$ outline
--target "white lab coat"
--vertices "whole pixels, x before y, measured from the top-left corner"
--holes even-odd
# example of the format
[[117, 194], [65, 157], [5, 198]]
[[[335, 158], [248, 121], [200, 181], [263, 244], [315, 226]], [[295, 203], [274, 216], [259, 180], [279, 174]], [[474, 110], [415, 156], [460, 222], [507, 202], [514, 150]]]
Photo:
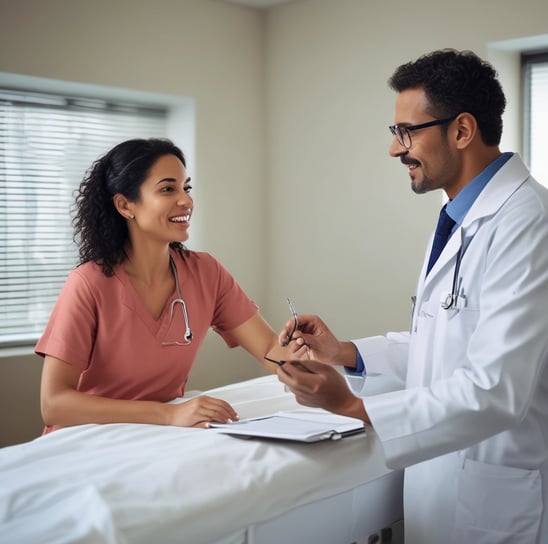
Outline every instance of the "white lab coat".
[[[405, 467], [404, 502], [406, 544], [546, 544], [548, 540], [548, 191], [533, 179], [517, 154], [513, 156], [490, 181], [450, 240], [425, 280], [426, 261], [421, 272], [410, 333], [396, 333], [354, 341], [366, 363], [367, 378], [348, 378], [355, 392], [365, 396], [364, 404], [384, 448], [387, 462], [391, 467]], [[463, 253], [459, 274], [459, 299], [457, 309], [442, 310], [440, 303], [451, 291], [457, 255], [462, 245]], [[368, 390], [385, 377], [401, 382], [403, 389], [369, 395]]]

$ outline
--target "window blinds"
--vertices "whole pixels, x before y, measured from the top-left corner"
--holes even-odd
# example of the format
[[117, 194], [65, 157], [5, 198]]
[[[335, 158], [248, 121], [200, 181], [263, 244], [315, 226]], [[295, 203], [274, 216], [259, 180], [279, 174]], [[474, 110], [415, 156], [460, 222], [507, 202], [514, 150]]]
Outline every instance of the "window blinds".
[[548, 54], [524, 57], [526, 95], [525, 106], [525, 141], [526, 145], [525, 156], [534, 177], [548, 187], [548, 155], [546, 151], [546, 130], [548, 126]]
[[75, 98], [0, 89], [0, 346], [33, 345], [44, 329], [55, 301], [68, 273], [77, 264], [77, 249], [73, 241], [72, 221], [76, 191], [86, 171], [94, 161], [119, 142], [131, 138], [165, 137], [168, 111], [164, 108], [155, 108], [93, 99]]

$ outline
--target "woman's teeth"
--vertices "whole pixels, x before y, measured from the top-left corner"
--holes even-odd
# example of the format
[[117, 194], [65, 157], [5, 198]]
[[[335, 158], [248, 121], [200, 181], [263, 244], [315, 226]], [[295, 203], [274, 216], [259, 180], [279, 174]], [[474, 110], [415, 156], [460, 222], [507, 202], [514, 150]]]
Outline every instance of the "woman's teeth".
[[190, 214], [185, 215], [179, 216], [178, 216], [170, 218], [170, 221], [175, 222], [188, 222], [190, 219]]

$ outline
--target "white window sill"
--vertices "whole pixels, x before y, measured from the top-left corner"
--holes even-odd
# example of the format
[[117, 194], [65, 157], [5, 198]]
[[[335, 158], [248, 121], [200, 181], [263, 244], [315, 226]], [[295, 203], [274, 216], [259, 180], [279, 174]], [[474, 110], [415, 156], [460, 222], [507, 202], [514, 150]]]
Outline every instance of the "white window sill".
[[19, 346], [5, 347], [0, 347], [0, 358], [8, 358], [22, 356], [28, 356], [34, 354], [34, 344], [32, 345]]

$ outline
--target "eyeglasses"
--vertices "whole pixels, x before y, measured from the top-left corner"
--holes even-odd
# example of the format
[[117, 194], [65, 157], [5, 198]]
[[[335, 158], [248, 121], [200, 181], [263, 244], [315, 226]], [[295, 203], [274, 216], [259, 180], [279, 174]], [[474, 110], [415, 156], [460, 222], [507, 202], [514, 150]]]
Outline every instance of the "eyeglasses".
[[416, 125], [403, 126], [397, 125], [393, 125], [388, 127], [393, 136], [395, 136], [400, 144], [408, 150], [412, 145], [411, 132], [422, 129], [445, 124], [454, 120], [459, 114], [443, 119], [438, 119], [428, 122]]
[[[291, 340], [298, 327], [297, 313], [290, 299], [286, 298], [287, 302], [289, 306], [293, 319], [293, 326], [291, 331], [288, 337], [286, 346]], [[264, 360], [265, 359], [280, 366], [282, 366], [286, 361], [273, 359], [266, 356], [264, 356]]]
[[[292, 364], [304, 372], [313, 374], [316, 373], [295, 359], [292, 363]], [[264, 359], [270, 362], [274, 363], [279, 366], [283, 366], [286, 362], [285, 360], [278, 360], [264, 356]]]
[[293, 319], [293, 327], [288, 337], [287, 343], [289, 343], [292, 339], [292, 338], [298, 327], [297, 313], [290, 299], [288, 298], [287, 297], [287, 302], [289, 306]]

